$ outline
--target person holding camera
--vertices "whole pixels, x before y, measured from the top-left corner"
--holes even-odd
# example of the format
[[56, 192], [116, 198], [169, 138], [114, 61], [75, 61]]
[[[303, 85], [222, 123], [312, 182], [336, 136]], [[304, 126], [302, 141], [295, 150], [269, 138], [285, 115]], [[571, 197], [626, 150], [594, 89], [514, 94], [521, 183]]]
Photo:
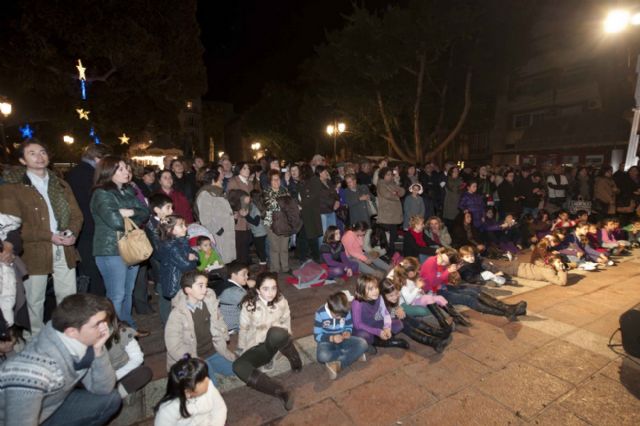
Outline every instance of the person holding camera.
[[48, 275], [52, 274], [57, 304], [67, 296], [76, 293], [76, 264], [80, 260], [75, 246], [76, 238], [83, 224], [83, 216], [69, 184], [48, 169], [49, 155], [46, 146], [36, 139], [28, 139], [19, 148], [19, 161], [25, 167], [15, 169], [5, 174], [6, 185], [0, 185], [0, 212], [22, 219], [21, 236], [23, 243], [23, 259], [30, 277], [24, 283], [31, 324], [31, 336], [36, 335], [43, 327], [44, 306]]

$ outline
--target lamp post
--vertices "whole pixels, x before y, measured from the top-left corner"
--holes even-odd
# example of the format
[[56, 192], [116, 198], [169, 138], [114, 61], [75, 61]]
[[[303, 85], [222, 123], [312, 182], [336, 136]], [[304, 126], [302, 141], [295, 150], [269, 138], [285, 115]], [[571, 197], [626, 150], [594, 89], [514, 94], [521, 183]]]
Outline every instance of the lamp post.
[[64, 135], [63, 138], [63, 142], [67, 144], [68, 145], [70, 145], [74, 143], [74, 138], [72, 136], [68, 135]]
[[[636, 62], [636, 81], [634, 99], [635, 97], [635, 106], [633, 110], [633, 119], [629, 139], [625, 162], [625, 171], [637, 164], [638, 134], [638, 130], [640, 123], [640, 54], [638, 54]], [[608, 34], [615, 34], [623, 32], [630, 26], [636, 26], [640, 25], [640, 11], [632, 11], [618, 9], [609, 12], [604, 21], [604, 32]]]
[[327, 125], [326, 130], [327, 134], [333, 137], [333, 148], [334, 160], [337, 162], [338, 157], [337, 156], [336, 143], [337, 145], [337, 137], [346, 131], [346, 123], [334, 121], [332, 124]]
[[4, 121], [12, 112], [12, 104], [8, 102], [3, 100], [0, 104], [0, 112], [4, 118], [0, 122], [0, 136], [2, 139], [2, 145], [1, 145], [3, 153], [3, 159], [7, 160], [6, 139], [4, 127]]

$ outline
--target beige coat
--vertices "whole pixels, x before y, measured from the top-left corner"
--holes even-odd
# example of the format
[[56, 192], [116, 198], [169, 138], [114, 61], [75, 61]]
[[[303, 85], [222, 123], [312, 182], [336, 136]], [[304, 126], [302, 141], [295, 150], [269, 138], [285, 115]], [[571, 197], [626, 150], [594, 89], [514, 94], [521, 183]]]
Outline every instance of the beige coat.
[[403, 210], [400, 198], [404, 195], [405, 191], [404, 189], [393, 182], [389, 182], [379, 179], [377, 187], [377, 205], [378, 211], [377, 222], [381, 224], [399, 224], [403, 223]]
[[[167, 370], [187, 353], [197, 357], [197, 345], [194, 324], [191, 313], [187, 306], [187, 296], [180, 290], [172, 300], [172, 309], [166, 324], [164, 337], [167, 350]], [[211, 316], [210, 330], [215, 350], [225, 358], [231, 361], [235, 360], [235, 356], [227, 347], [228, 333], [228, 329], [218, 308], [218, 302], [213, 290], [208, 289], [205, 297], [204, 302]]]
[[611, 177], [599, 176], [595, 178], [594, 191], [594, 199], [598, 200], [609, 205], [609, 209], [608, 213], [611, 214], [615, 213], [615, 207], [616, 195], [619, 191], [614, 181]]
[[291, 319], [289, 306], [286, 299], [283, 297], [276, 303], [270, 307], [259, 298], [253, 311], [247, 310], [247, 303], [243, 304], [240, 315], [240, 323], [238, 347], [241, 351], [245, 351], [265, 341], [268, 330], [272, 327], [280, 327], [285, 329], [291, 334]]
[[541, 266], [537, 264], [527, 263], [524, 262], [520, 263], [513, 261], [501, 268], [504, 273], [521, 278], [548, 282], [557, 285], [563, 286], [567, 285], [567, 271], [558, 271], [554, 268], [550, 266]]

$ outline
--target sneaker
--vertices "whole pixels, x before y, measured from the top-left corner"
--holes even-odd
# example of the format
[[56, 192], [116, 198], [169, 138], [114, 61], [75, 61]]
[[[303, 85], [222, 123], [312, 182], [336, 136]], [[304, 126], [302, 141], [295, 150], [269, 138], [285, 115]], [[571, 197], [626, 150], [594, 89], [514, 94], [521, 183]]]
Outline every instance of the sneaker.
[[507, 251], [505, 254], [505, 255], [510, 262], [513, 260], [513, 256], [511, 252]]
[[368, 361], [367, 360], [366, 355], [366, 353], [364, 353], [360, 356], [359, 361], [364, 362]]
[[341, 368], [341, 365], [339, 361], [336, 361], [332, 362], [324, 363], [329, 373], [329, 377], [332, 381], [336, 379]]
[[494, 276], [492, 280], [496, 285], [496, 286], [500, 287], [504, 285], [506, 283], [506, 279], [504, 277], [500, 276]]
[[614, 266], [615, 264], [616, 263], [612, 260], [610, 260], [605, 264], [608, 266]]

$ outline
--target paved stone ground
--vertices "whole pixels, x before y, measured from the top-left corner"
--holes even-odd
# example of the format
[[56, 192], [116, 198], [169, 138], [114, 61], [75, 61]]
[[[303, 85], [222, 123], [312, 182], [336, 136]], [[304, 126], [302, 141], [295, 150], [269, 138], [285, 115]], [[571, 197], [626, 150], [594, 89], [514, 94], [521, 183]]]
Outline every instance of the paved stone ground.
[[[305, 367], [301, 373], [290, 372], [283, 358], [277, 364], [276, 375], [297, 393], [294, 409], [288, 414], [277, 400], [249, 389], [236, 379], [222, 381], [221, 389], [229, 410], [228, 421], [229, 425], [280, 424], [382, 425], [401, 424], [448, 424], [640, 425], [640, 367], [628, 359], [614, 353], [607, 346], [610, 336], [618, 327], [619, 314], [640, 302], [640, 252], [636, 250], [633, 257], [604, 272], [571, 274], [572, 286], [558, 287], [538, 282], [521, 280], [522, 287], [504, 287], [490, 292], [510, 302], [526, 299], [530, 314], [511, 324], [504, 318], [485, 315], [470, 311], [474, 326], [455, 333], [452, 343], [443, 354], [437, 354], [431, 349], [413, 342], [410, 351], [382, 349], [365, 363], [359, 362], [343, 372], [336, 381], [330, 381], [323, 366], [316, 363], [314, 357], [315, 346], [310, 336], [313, 313], [325, 297], [339, 286], [350, 288], [352, 283], [301, 291], [285, 287], [285, 293], [292, 307], [293, 331], [299, 339], [296, 343], [304, 357]], [[164, 391], [165, 380], [160, 379], [127, 401], [127, 408], [114, 424], [130, 424], [139, 419], [139, 425], [152, 425], [150, 408]], [[164, 355], [161, 350], [161, 337], [142, 341], [146, 353], [155, 347], [160, 350], [146, 359], [160, 378], [164, 373]], [[613, 341], [619, 343], [619, 333]]]

